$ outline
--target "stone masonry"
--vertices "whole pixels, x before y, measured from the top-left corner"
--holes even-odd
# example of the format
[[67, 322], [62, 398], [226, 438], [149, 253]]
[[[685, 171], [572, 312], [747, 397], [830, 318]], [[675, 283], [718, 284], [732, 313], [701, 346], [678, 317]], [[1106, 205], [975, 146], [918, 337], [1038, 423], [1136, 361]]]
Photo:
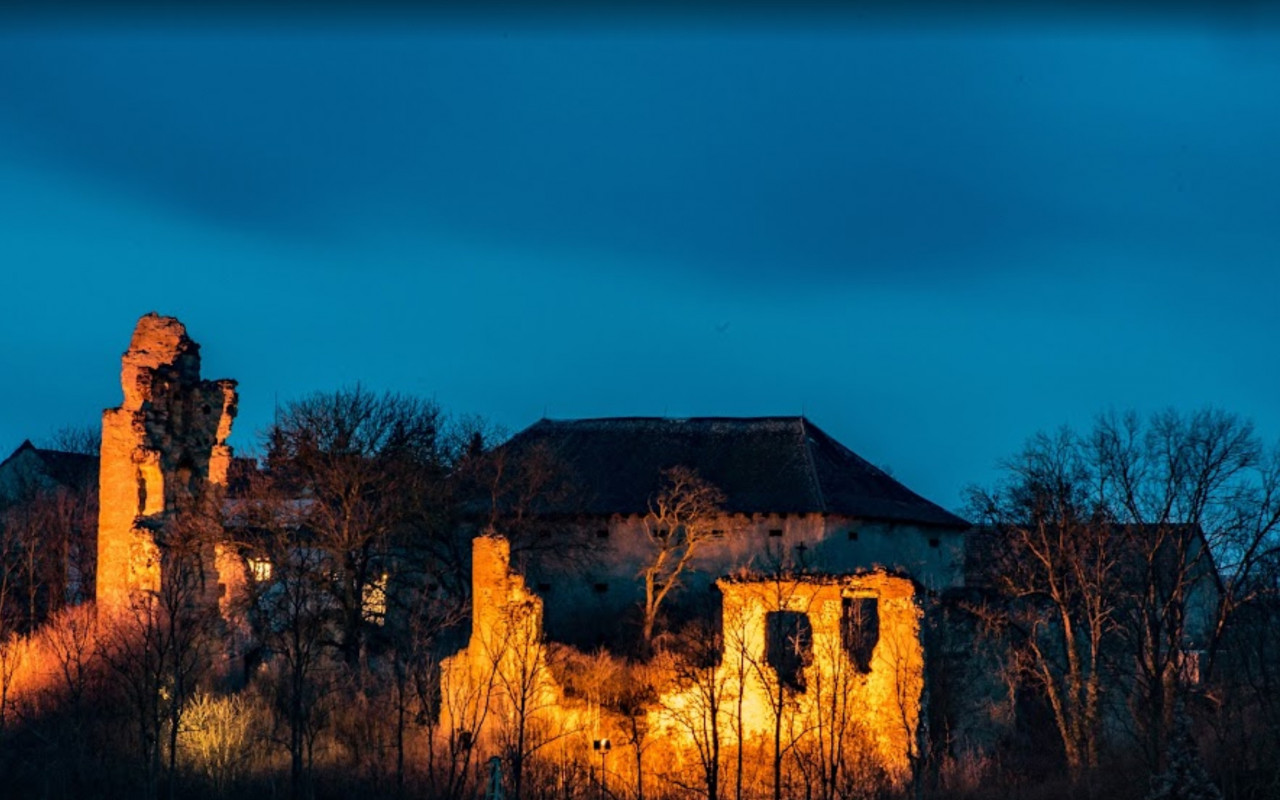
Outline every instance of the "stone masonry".
[[98, 530], [97, 602], [100, 612], [111, 616], [127, 608], [135, 594], [159, 588], [161, 562], [154, 531], [165, 516], [203, 497], [207, 487], [225, 484], [232, 451], [226, 442], [238, 406], [235, 380], [201, 380], [199, 345], [189, 338], [181, 321], [152, 312], [140, 318], [122, 360], [121, 383], [125, 402], [119, 407], [104, 411], [99, 475], [100, 503]]

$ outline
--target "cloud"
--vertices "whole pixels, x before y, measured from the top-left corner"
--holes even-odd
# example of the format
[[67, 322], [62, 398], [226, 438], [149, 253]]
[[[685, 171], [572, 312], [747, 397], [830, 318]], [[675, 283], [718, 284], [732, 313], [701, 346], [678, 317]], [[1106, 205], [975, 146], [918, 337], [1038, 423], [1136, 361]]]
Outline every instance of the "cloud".
[[1269, 236], [1280, 180], [1280, 107], [1263, 100], [1280, 80], [1280, 65], [1207, 52], [1204, 36], [952, 29], [858, 34], [680, 31], [570, 33], [488, 30], [446, 34], [357, 31], [90, 34], [13, 38], [0, 51], [0, 133], [18, 147], [228, 228], [319, 242], [380, 229], [439, 231], [505, 246], [620, 254], [763, 284], [939, 280], [955, 272], [998, 274], [1066, 245], [1090, 240], [1153, 248], [1204, 246], [1242, 234]]

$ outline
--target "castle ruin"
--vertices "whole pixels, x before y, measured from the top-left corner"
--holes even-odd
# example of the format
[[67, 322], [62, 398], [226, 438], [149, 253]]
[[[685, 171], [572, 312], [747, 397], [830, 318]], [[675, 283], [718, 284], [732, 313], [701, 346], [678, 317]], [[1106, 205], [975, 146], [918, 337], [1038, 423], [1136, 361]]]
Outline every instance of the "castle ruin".
[[[896, 784], [907, 780], [918, 757], [924, 664], [916, 586], [913, 580], [879, 569], [854, 574], [752, 575], [720, 579], [715, 583], [722, 597], [722, 626], [714, 675], [703, 685], [676, 685], [647, 705], [645, 728], [659, 734], [671, 763], [677, 763], [700, 745], [695, 739], [714, 724], [724, 745], [745, 748], [764, 761], [775, 736], [779, 748], [822, 746], [851, 739]], [[500, 535], [488, 534], [474, 539], [471, 635], [467, 647], [441, 663], [441, 731], [448, 737], [464, 734], [463, 746], [492, 752], [516, 730], [535, 725], [584, 736], [602, 729], [599, 712], [566, 695], [548, 667], [540, 598], [510, 566], [510, 543]], [[710, 691], [719, 699], [709, 706]]]
[[138, 594], [159, 589], [162, 564], [155, 531], [168, 516], [205, 498], [207, 488], [225, 485], [232, 451], [226, 443], [238, 406], [235, 380], [201, 380], [199, 345], [190, 338], [179, 320], [152, 312], [138, 319], [128, 350], [122, 356], [121, 382], [124, 398], [122, 406], [104, 411], [99, 476], [100, 506], [98, 526], [97, 601], [100, 613], [110, 616], [125, 610]]

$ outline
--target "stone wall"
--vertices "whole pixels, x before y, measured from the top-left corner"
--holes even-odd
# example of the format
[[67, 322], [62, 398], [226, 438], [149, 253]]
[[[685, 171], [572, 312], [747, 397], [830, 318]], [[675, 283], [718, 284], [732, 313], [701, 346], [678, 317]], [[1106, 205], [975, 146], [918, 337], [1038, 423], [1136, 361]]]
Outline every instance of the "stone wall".
[[510, 543], [506, 538], [492, 534], [476, 537], [472, 543], [472, 609], [471, 632], [467, 647], [441, 662], [441, 730], [455, 736], [460, 732], [490, 754], [500, 737], [510, 737], [515, 728], [544, 727], [549, 724], [571, 725], [573, 710], [566, 705], [563, 692], [549, 670], [542, 628], [542, 601], [526, 587], [524, 578], [510, 568]]
[[199, 345], [189, 338], [181, 321], [151, 312], [138, 321], [129, 346], [122, 359], [121, 383], [124, 397], [122, 406], [104, 411], [99, 481], [100, 501], [98, 532], [97, 600], [100, 612], [110, 615], [125, 609], [136, 592], [153, 591], [160, 586], [161, 561], [155, 531], [166, 515], [206, 498], [206, 488], [225, 484], [232, 451], [226, 443], [236, 411], [237, 395], [234, 380], [201, 380]]
[[[917, 747], [924, 679], [924, 657], [915, 582], [880, 569], [851, 575], [723, 578], [715, 582], [724, 600], [718, 666], [712, 679], [721, 700], [716, 725], [725, 746], [742, 744], [754, 753], [766, 753], [777, 726], [786, 731], [782, 747], [789, 751], [818, 744], [817, 730], [839, 735], [867, 752], [893, 781], [908, 779]], [[599, 729], [598, 714], [566, 694], [550, 672], [542, 627], [542, 601], [510, 567], [510, 544], [500, 535], [481, 535], [473, 541], [472, 626], [467, 647], [442, 662], [440, 733], [456, 743], [458, 735], [487, 756], [520, 725], [585, 736]], [[698, 749], [694, 731], [705, 730], [707, 686], [682, 686], [678, 686], [654, 701], [647, 712], [649, 726], [677, 760]], [[781, 645], [796, 655], [796, 673], [784, 676], [771, 661]], [[779, 614], [798, 624], [803, 634], [779, 642], [774, 624]], [[734, 714], [741, 707], [741, 725]]]
[[[723, 743], [736, 745], [739, 729], [744, 743], [757, 742], [767, 751], [770, 738], [781, 729], [783, 749], [818, 744], [817, 730], [857, 740], [872, 750], [880, 766], [896, 781], [907, 780], [916, 749], [924, 676], [924, 653], [920, 635], [920, 613], [912, 580], [879, 571], [849, 576], [762, 577], [746, 579], [722, 579], [716, 583], [723, 595], [722, 652], [714, 680], [726, 708], [741, 708], [741, 726], [734, 713], [722, 709], [719, 726]], [[689, 716], [706, 713], [706, 686], [693, 686], [669, 693], [651, 714], [654, 724], [669, 737], [689, 737]], [[779, 650], [794, 659], [795, 674], [778, 669]]]

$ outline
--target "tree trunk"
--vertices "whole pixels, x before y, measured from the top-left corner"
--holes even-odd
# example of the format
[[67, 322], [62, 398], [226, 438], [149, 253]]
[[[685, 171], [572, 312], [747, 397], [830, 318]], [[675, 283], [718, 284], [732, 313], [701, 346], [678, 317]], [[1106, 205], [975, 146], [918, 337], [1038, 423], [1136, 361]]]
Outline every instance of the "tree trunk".
[[782, 771], [782, 750], [781, 746], [784, 693], [784, 688], [779, 678], [779, 685], [777, 699], [777, 705], [775, 709], [775, 719], [773, 765], [773, 800], [782, 800], [782, 785], [781, 781]]

